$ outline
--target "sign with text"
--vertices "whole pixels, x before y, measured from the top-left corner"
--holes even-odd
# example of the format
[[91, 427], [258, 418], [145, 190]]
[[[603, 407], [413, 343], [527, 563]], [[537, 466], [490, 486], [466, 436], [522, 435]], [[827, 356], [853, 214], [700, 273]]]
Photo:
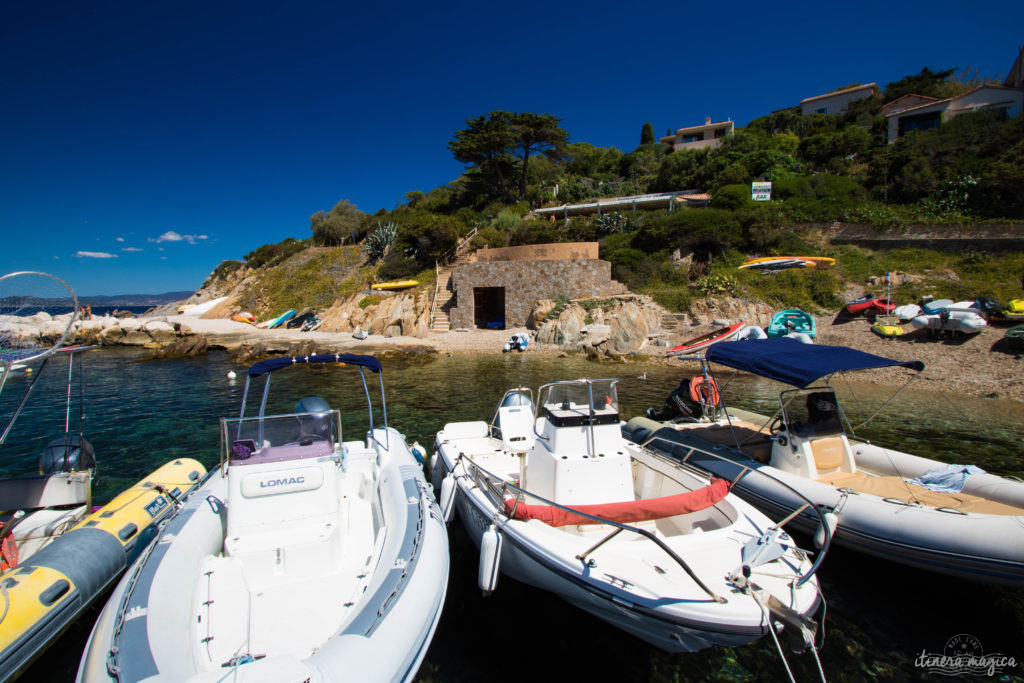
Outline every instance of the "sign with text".
[[771, 182], [752, 182], [752, 201], [770, 201], [771, 197]]

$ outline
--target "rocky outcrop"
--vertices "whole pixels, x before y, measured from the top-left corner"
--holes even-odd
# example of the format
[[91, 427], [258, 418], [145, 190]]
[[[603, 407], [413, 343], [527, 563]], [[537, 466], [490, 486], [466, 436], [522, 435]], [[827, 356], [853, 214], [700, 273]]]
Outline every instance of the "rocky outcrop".
[[744, 320], [749, 325], [765, 326], [769, 324], [775, 309], [766, 303], [751, 301], [734, 297], [716, 298], [699, 299], [692, 301], [689, 310], [693, 326], [725, 325]]
[[429, 324], [431, 291], [419, 290], [418, 291], [393, 293], [388, 292], [376, 293], [371, 295], [357, 294], [340, 301], [322, 313], [323, 324], [320, 330], [334, 332], [348, 332], [359, 328], [388, 337], [401, 336], [425, 336]]

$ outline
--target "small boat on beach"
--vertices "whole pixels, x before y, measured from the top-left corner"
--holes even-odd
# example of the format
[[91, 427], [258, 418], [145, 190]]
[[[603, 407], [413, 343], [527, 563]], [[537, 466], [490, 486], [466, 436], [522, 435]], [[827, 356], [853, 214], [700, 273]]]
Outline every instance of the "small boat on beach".
[[696, 352], [720, 341], [728, 340], [745, 328], [745, 321], [738, 322], [686, 341], [670, 349], [666, 352], [666, 356], [671, 356], [682, 355]]
[[399, 281], [394, 281], [374, 284], [370, 287], [375, 290], [396, 290], [410, 288], [419, 285], [419, 281], [415, 280], [403, 280]]
[[847, 312], [852, 315], [856, 315], [872, 309], [874, 302], [877, 298], [875, 295], [869, 293], [848, 302], [845, 307]]
[[622, 439], [615, 379], [585, 379], [547, 383], [538, 389], [536, 405], [528, 388], [507, 390], [490, 423], [483, 421], [447, 423], [437, 436], [430, 469], [447, 520], [455, 510], [480, 553], [478, 584], [485, 594], [499, 589], [499, 573], [549, 592], [652, 645], [671, 652], [696, 651], [713, 645], [736, 646], [775, 632], [771, 624], [780, 619], [806, 647], [812, 647], [816, 625], [810, 620], [819, 602], [814, 566], [780, 527], [729, 493], [730, 485]]
[[904, 304], [893, 309], [892, 314], [902, 321], [908, 321], [921, 314], [921, 307], [916, 304]]
[[1000, 317], [1003, 320], [1015, 321], [1018, 320], [1024, 320], [1024, 299], [1015, 299], [1009, 301], [1005, 309], [1001, 310]]
[[903, 335], [904, 331], [900, 323], [900, 318], [895, 315], [890, 315], [886, 316], [877, 316], [874, 321], [871, 327], [872, 332], [886, 338], [892, 338]]
[[920, 304], [922, 314], [927, 315], [934, 315], [939, 313], [944, 309], [956, 303], [950, 299], [934, 299], [929, 301], [924, 301]]
[[876, 314], [878, 313], [887, 314], [893, 312], [896, 307], [888, 298], [876, 298], [871, 303], [871, 308]]
[[976, 334], [989, 325], [974, 309], [959, 309], [946, 307], [936, 314], [919, 315], [911, 320], [911, 324], [915, 329], [928, 330], [935, 332], [960, 332], [966, 334]]
[[502, 351], [505, 353], [515, 350], [522, 352], [529, 346], [529, 336], [525, 333], [515, 333], [504, 345]]
[[771, 478], [744, 477], [734, 485], [734, 491], [770, 516], [793, 515], [797, 528], [820, 537], [823, 526], [802, 507], [805, 499], [825, 513], [838, 545], [921, 569], [977, 580], [1024, 586], [1024, 483], [982, 472], [970, 465], [951, 465], [858, 439], [828, 379], [833, 374], [872, 368], [903, 367], [919, 371], [925, 366], [918, 361], [897, 361], [843, 347], [823, 346], [804, 347], [783, 339], [728, 343], [713, 346], [702, 360], [704, 376], [709, 376], [712, 362], [790, 385], [780, 393], [779, 409], [771, 416], [709, 404], [667, 422], [635, 417], [625, 426], [625, 434], [634, 442], [677, 457], [713, 475], [730, 479], [750, 470], [771, 474]]
[[286, 312], [277, 318], [274, 319], [267, 324], [267, 329], [275, 329], [285, 323], [297, 314], [297, 309], [293, 309]]
[[749, 269], [769, 272], [794, 268], [813, 268], [817, 264], [813, 261], [797, 258], [783, 257], [785, 258], [772, 258], [761, 260], [754, 262], [747, 262], [737, 267], [740, 269]]
[[816, 326], [813, 317], [808, 313], [799, 309], [788, 309], [774, 314], [766, 331], [768, 337], [780, 337], [792, 334], [803, 334], [812, 339], [816, 336]]
[[[402, 435], [387, 424], [382, 377], [379, 389], [384, 426], [375, 425], [366, 372], [381, 375], [381, 363], [370, 355], [322, 354], [271, 358], [249, 367], [239, 418], [222, 418], [220, 463], [189, 496], [113, 592], [90, 637], [77, 674], [80, 681], [315, 681], [412, 681], [437, 627], [446, 592], [449, 561], [446, 529], [421, 468]], [[335, 371], [339, 364], [356, 369], [362, 382], [351, 389], [367, 398], [369, 425], [348, 442], [342, 439], [341, 414], [319, 397], [305, 396], [288, 415], [265, 415], [271, 375], [288, 367], [316, 365]], [[267, 376], [257, 416], [244, 416], [251, 380]]]
[[832, 266], [836, 264], [836, 259], [831, 257], [807, 256], [769, 256], [765, 257], [752, 257], [745, 260], [743, 265], [754, 264], [782, 259], [789, 260], [799, 260], [812, 263], [821, 266]]

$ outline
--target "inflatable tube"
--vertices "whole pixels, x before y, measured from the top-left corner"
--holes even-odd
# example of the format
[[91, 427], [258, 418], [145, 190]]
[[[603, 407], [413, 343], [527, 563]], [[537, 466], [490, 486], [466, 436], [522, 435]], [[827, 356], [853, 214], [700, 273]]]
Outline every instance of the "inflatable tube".
[[196, 485], [205, 473], [205, 468], [195, 460], [182, 459], [166, 464], [118, 496], [33, 555], [27, 562], [2, 575], [9, 605], [0, 627], [0, 679], [8, 680], [22, 671], [54, 641], [121, 573], [151, 536], [148, 531], [170, 514], [187, 491]]

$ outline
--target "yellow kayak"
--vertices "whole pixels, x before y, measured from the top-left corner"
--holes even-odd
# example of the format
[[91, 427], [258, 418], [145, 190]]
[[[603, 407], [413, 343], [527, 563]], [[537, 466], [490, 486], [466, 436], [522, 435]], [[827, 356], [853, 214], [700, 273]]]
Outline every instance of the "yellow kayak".
[[898, 324], [887, 324], [877, 321], [871, 327], [872, 331], [881, 336], [886, 337], [894, 337], [904, 335], [903, 327]]
[[759, 263], [765, 261], [783, 259], [792, 259], [813, 262], [817, 265], [833, 266], [836, 262], [836, 258], [828, 257], [802, 256], [767, 256], [765, 257], [752, 257], [744, 261], [744, 265]]
[[407, 288], [416, 286], [420, 283], [416, 280], [404, 280], [400, 281], [396, 281], [374, 284], [370, 287], [375, 290], [394, 290]]
[[20, 563], [14, 558], [14, 568], [5, 569], [0, 577], [0, 594], [0, 680], [8, 680], [21, 672], [70, 626], [81, 613], [114, 582], [153, 537], [147, 531], [168, 516], [185, 494], [202, 480], [206, 470], [197, 460], [181, 458], [164, 465], [62, 534]]

